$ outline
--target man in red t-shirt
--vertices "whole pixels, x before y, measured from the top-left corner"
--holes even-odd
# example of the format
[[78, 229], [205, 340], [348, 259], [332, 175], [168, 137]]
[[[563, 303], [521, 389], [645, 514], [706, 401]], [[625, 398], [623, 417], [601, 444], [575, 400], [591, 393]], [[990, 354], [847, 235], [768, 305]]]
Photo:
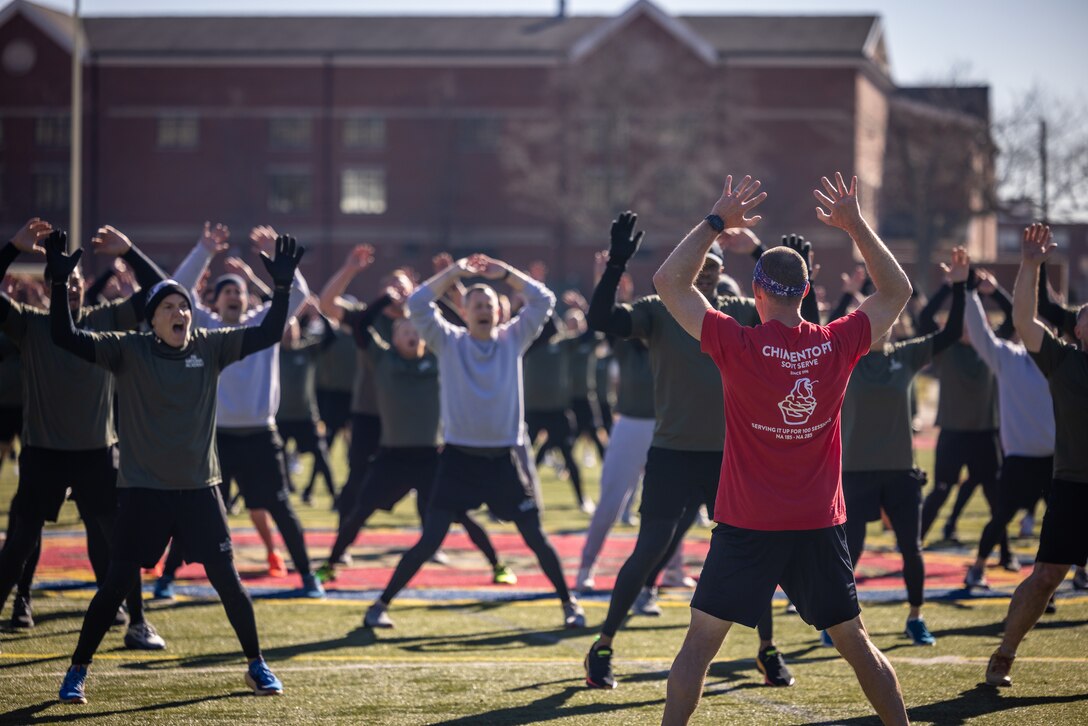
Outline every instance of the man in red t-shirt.
[[884, 723], [908, 723], [900, 686], [890, 662], [873, 646], [862, 623], [843, 524], [847, 519], [841, 487], [840, 411], [852, 367], [891, 326], [910, 297], [911, 285], [897, 262], [862, 217], [856, 195], [856, 177], [848, 188], [840, 173], [834, 183], [823, 177], [823, 190], [816, 190], [819, 220], [848, 233], [860, 251], [877, 291], [853, 313], [824, 327], [804, 321], [798, 309], [809, 284], [803, 259], [783, 246], [766, 252], [754, 269], [752, 288], [762, 325], [745, 329], [730, 317], [711, 308], [692, 286], [706, 252], [724, 228], [754, 226], [761, 218], [744, 216], [767, 197], [749, 176], [733, 189], [731, 176], [710, 215], [686, 236], [654, 276], [654, 284], [670, 313], [722, 370], [726, 431], [726, 442], [715, 508], [717, 525], [692, 604], [690, 629], [670, 672], [664, 724], [686, 724], [698, 703], [707, 669], [734, 621], [753, 628], [766, 601], [780, 584], [806, 623], [828, 632], [839, 651], [853, 668], [864, 691]]

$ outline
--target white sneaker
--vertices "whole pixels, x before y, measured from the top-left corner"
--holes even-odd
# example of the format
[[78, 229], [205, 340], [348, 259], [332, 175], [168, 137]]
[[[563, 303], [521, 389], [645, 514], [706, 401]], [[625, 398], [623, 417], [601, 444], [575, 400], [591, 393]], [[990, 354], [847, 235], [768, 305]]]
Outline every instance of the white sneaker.
[[394, 624], [387, 612], [386, 608], [377, 603], [375, 603], [368, 608], [365, 614], [363, 623], [365, 627], [374, 628], [393, 628]]
[[576, 589], [581, 592], [590, 591], [595, 588], [595, 580], [592, 571], [587, 569], [580, 569], [576, 579]]
[[450, 559], [448, 555], [443, 550], [439, 549], [431, 556], [430, 561], [432, 563], [442, 565], [449, 565]]
[[145, 621], [145, 622], [129, 626], [124, 637], [124, 646], [129, 649], [150, 650], [162, 650], [166, 648], [166, 642], [157, 632], [151, 624]]
[[622, 516], [621, 521], [625, 526], [637, 527], [640, 523], [640, 519], [637, 513], [633, 512], [629, 512], [631, 513], [626, 513]]
[[662, 616], [662, 611], [658, 602], [658, 592], [656, 587], [644, 587], [640, 592], [632, 608], [633, 614], [654, 617]]
[[580, 504], [580, 509], [584, 514], [592, 515], [596, 510], [596, 505], [592, 500], [588, 498], [583, 498]]
[[682, 570], [666, 570], [663, 574], [660, 581], [659, 586], [667, 588], [677, 588], [692, 589], [696, 587], [697, 581], [690, 576], [686, 576]]

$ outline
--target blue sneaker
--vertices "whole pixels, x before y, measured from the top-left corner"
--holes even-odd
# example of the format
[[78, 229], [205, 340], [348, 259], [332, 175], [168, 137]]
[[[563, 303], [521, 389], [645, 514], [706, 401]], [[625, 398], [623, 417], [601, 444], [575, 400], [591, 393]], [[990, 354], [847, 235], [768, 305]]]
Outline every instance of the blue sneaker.
[[905, 632], [906, 636], [912, 639], [914, 645], [927, 646], [932, 646], [936, 644], [936, 638], [931, 634], [922, 618], [916, 619], [908, 619], [906, 622]]
[[262, 657], [250, 662], [245, 678], [246, 685], [253, 689], [255, 695], [263, 696], [282, 695], [283, 691], [283, 684], [271, 671]]
[[162, 576], [156, 580], [153, 590], [153, 599], [158, 600], [172, 601], [175, 600], [175, 594], [173, 586], [173, 578]]
[[85, 694], [85, 682], [87, 675], [87, 666], [82, 666], [72, 665], [68, 670], [61, 685], [59, 693], [59, 701], [72, 704], [86, 704], [87, 700]]
[[827, 630], [822, 630], [820, 638], [821, 642], [821, 646], [826, 647], [835, 647], [832, 639]]
[[315, 599], [325, 599], [326, 593], [317, 575], [312, 573], [302, 577], [302, 593], [305, 597]]

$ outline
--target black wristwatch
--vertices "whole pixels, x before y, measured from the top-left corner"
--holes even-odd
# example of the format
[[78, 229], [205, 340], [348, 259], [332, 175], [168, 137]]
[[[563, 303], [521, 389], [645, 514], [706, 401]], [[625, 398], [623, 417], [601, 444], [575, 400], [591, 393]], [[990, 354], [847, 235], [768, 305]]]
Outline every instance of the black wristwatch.
[[716, 231], [720, 233], [724, 231], [725, 227], [724, 220], [719, 216], [713, 213], [705, 216], [705, 221]]

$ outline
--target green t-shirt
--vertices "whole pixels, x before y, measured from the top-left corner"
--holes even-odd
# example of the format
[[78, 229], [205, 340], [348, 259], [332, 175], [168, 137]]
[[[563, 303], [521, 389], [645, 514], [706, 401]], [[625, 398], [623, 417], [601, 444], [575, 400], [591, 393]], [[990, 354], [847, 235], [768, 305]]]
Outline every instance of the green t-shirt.
[[[20, 347], [23, 370], [23, 392], [24, 408], [22, 445], [69, 451], [101, 449], [118, 443], [113, 410], [114, 378], [110, 373], [58, 348], [52, 341], [48, 312], [13, 301], [6, 317], [0, 324], [0, 328]], [[122, 331], [134, 329], [138, 321], [133, 303], [127, 298], [80, 309], [77, 327], [91, 331]]]
[[999, 427], [996, 379], [991, 369], [978, 355], [974, 348], [969, 344], [958, 342], [933, 358], [940, 385], [940, 392], [936, 425], [949, 431], [996, 431]]
[[217, 392], [220, 371], [241, 357], [241, 345], [245, 328], [225, 328], [214, 330], [200, 328], [193, 331], [189, 344], [183, 349], [173, 349], [158, 341], [152, 333], [97, 333], [93, 335], [97, 364], [113, 373], [117, 380], [121, 437], [118, 486], [171, 490], [196, 489], [220, 483], [220, 469], [215, 445]]
[[1048, 381], [1053, 402], [1056, 430], [1054, 465], [1054, 477], [1061, 480], [1088, 483], [1088, 353], [1073, 346], [1061, 343], [1049, 333], [1045, 332], [1040, 352], [1029, 354]]
[[640, 340], [628, 339], [616, 339], [612, 347], [619, 369], [619, 382], [616, 409], [617, 413], [626, 417], [648, 419], [654, 418], [654, 380], [649, 351]]
[[[355, 414], [378, 415], [378, 405], [369, 358], [363, 350], [356, 348], [355, 376], [352, 387], [351, 413]], [[393, 319], [380, 313], [373, 321], [372, 326], [384, 340], [391, 340], [392, 336]], [[359, 303], [345, 310], [343, 317], [343, 324], [353, 330], [363, 312], [367, 309], [367, 305]]]
[[351, 333], [343, 329], [335, 331], [335, 341], [318, 356], [316, 372], [315, 386], [317, 390], [352, 393], [356, 370], [356, 345]]
[[307, 341], [295, 349], [288, 349], [281, 343], [279, 357], [280, 387], [280, 403], [276, 417], [277, 421], [317, 421], [320, 417], [317, 406], [315, 384], [317, 359], [321, 351], [318, 341]]
[[896, 343], [885, 351], [871, 352], [861, 358], [851, 374], [841, 413], [843, 471], [853, 472], [870, 471], [904, 471], [914, 468], [911, 402], [911, 391], [915, 375], [932, 360], [933, 354], [932, 335]]
[[[711, 357], [702, 352], [699, 341], [692, 337], [676, 322], [657, 295], [640, 299], [631, 306], [632, 336], [643, 340], [649, 349], [654, 381], [654, 408], [656, 415], [653, 446], [675, 450], [696, 451], [723, 451], [725, 437], [724, 404], [721, 374]], [[716, 300], [714, 307], [746, 326], [758, 326], [759, 320], [753, 300], [745, 298], [723, 297]]]
[[381, 424], [380, 446], [388, 448], [399, 447], [438, 447], [441, 443], [441, 429], [438, 360], [429, 350], [419, 359], [405, 359], [394, 350], [371, 329], [372, 342], [366, 350], [372, 367]]
[[7, 335], [0, 333], [0, 408], [22, 408], [23, 402], [23, 389], [21, 351]]
[[523, 357], [523, 378], [524, 404], [526, 412], [550, 412], [567, 410], [571, 397], [570, 385], [571, 381], [570, 371], [574, 340], [557, 333], [548, 342], [535, 345]]
[[585, 399], [596, 393], [596, 348], [598, 341], [596, 333], [588, 333], [570, 339], [568, 345], [570, 346], [569, 373], [570, 379], [569, 388], [571, 399]]

